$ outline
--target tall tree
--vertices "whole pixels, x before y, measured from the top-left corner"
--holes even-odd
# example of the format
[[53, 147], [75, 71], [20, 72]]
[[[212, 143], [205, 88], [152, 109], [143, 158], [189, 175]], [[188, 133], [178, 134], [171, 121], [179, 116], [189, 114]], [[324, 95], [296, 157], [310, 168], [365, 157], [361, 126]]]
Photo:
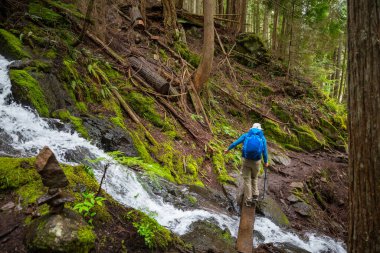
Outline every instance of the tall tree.
[[204, 24], [203, 44], [202, 51], [202, 56], [201, 61], [195, 73], [193, 79], [195, 88], [198, 92], [202, 89], [204, 84], [208, 79], [212, 69], [212, 65], [214, 53], [214, 18], [215, 4], [215, 0], [203, 0]]
[[348, 252], [353, 253], [371, 253], [380, 252], [380, 126], [380, 73], [379, 69], [380, 63], [380, 2], [372, 0], [348, 0], [348, 53], [349, 119], [349, 180], [350, 184], [349, 201], [349, 225]]
[[274, 0], [274, 10], [273, 23], [272, 40], [272, 49], [274, 53], [276, 52], [277, 48], [277, 28], [278, 24], [279, 10], [279, 5], [278, 1], [280, 0]]
[[176, 28], [177, 30], [177, 24], [176, 5], [175, 0], [162, 0], [163, 10], [164, 20], [164, 24], [166, 32], [169, 33], [173, 32]]

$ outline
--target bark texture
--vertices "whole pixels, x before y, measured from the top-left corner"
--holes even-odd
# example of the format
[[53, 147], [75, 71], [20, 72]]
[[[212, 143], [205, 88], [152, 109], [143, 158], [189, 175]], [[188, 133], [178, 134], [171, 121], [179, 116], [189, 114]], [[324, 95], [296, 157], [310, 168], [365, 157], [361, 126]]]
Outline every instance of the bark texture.
[[176, 4], [174, 0], [162, 0], [163, 9], [164, 19], [164, 24], [166, 32], [169, 33], [173, 32], [177, 27], [177, 21], [176, 8]]
[[213, 19], [215, 7], [215, 0], [208, 0], [204, 2], [204, 7], [203, 5], [204, 13], [204, 33], [203, 38], [202, 57], [201, 61], [194, 75], [193, 79], [195, 88], [198, 92], [202, 89], [203, 85], [208, 79], [212, 69], [212, 65], [214, 53], [214, 19]]
[[350, 216], [349, 238], [348, 252], [363, 253], [371, 253], [380, 252], [380, 115], [380, 37], [380, 0], [348, 0], [348, 57], [349, 62], [348, 69], [349, 109], [349, 125], [350, 147], [349, 156], [350, 204], [349, 208]]

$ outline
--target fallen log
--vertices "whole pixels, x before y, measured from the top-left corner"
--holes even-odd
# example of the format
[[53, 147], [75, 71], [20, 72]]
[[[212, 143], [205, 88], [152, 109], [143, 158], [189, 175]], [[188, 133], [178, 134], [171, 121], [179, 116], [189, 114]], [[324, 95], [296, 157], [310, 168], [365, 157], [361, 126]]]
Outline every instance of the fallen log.
[[138, 57], [128, 57], [128, 61], [129, 61], [133, 69], [157, 91], [162, 94], [168, 94], [170, 86], [168, 82], [155, 71], [142, 57], [136, 58]]
[[145, 29], [145, 25], [144, 22], [143, 17], [138, 7], [136, 6], [132, 6], [131, 8], [130, 6], [129, 12], [131, 19], [132, 23], [132, 27], [135, 29], [143, 30]]

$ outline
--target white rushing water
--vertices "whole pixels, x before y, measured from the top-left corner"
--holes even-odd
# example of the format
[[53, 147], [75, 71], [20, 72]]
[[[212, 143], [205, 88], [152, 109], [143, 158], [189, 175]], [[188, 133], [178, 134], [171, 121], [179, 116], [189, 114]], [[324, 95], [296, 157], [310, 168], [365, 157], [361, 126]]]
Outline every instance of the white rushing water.
[[[5, 132], [11, 139], [10, 143], [14, 149], [20, 151], [22, 156], [29, 156], [36, 155], [42, 147], [49, 146], [55, 153], [60, 162], [73, 164], [79, 161], [68, 160], [67, 152], [78, 153], [82, 150], [87, 150], [92, 158], [101, 157], [112, 160], [106, 153], [75, 133], [66, 130], [58, 130], [51, 127], [46, 119], [41, 118], [29, 108], [24, 107], [10, 100], [11, 88], [7, 67], [11, 63], [0, 55], [0, 132]], [[183, 211], [164, 201], [158, 196], [151, 196], [138, 181], [135, 172], [124, 166], [114, 164], [108, 169], [105, 188], [108, 193], [121, 203], [146, 212], [155, 212], [157, 221], [162, 225], [181, 235], [186, 232], [191, 223], [197, 220], [214, 219], [221, 228], [228, 228], [233, 236], [237, 236], [238, 224], [238, 217], [200, 209]], [[341, 253], [346, 252], [343, 243], [335, 241], [328, 237], [309, 234], [305, 241], [293, 233], [283, 230], [265, 217], [257, 217], [255, 227], [265, 238], [265, 243], [287, 243], [312, 252], [334, 252]], [[99, 180], [102, 173], [99, 169], [94, 172]]]

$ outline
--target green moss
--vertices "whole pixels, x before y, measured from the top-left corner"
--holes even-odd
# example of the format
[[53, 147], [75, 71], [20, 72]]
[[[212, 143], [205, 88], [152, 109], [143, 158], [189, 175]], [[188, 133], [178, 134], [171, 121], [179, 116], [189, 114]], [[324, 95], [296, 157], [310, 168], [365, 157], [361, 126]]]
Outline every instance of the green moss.
[[255, 81], [255, 87], [254, 85], [253, 89], [256, 93], [261, 95], [263, 96], [267, 96], [271, 95], [274, 91], [273, 89], [264, 82], [260, 81]]
[[82, 119], [71, 115], [69, 111], [65, 109], [61, 109], [63, 110], [58, 110], [53, 113], [53, 117], [57, 117], [66, 122], [68, 122], [72, 123], [75, 128], [75, 130], [85, 138], [88, 139], [89, 137], [88, 133], [86, 129], [83, 125], [83, 123]]
[[[83, 226], [85, 227], [81, 227], [78, 231], [78, 234], [77, 234], [79, 241], [82, 245], [92, 245], [95, 243], [96, 235], [93, 230], [92, 227], [88, 226]], [[86, 250], [89, 251], [89, 249]]]
[[290, 113], [284, 110], [280, 105], [274, 104], [272, 106], [272, 111], [282, 122], [287, 123], [293, 123], [293, 120]]
[[0, 48], [0, 52], [12, 58], [19, 59], [26, 58], [30, 58], [30, 55], [24, 50], [20, 40], [11, 33], [3, 29], [0, 29], [0, 42], [1, 46]]
[[52, 6], [64, 11], [69, 14], [73, 15], [75, 17], [82, 19], [86, 19], [86, 17], [79, 11], [78, 10], [74, 4], [64, 3], [60, 1], [56, 0], [52, 1], [53, 0], [44, 0], [47, 2]]
[[300, 147], [289, 144], [284, 144], [284, 147], [287, 149], [297, 152], [302, 152], [305, 151], [301, 148]]
[[271, 140], [277, 142], [278, 144], [285, 145], [283, 146], [288, 145], [299, 146], [298, 140], [296, 136], [295, 135], [291, 133], [287, 133], [280, 128], [279, 124], [273, 121], [266, 119], [265, 118], [263, 125], [264, 132], [266, 137]]
[[236, 180], [230, 176], [225, 166], [225, 162], [224, 157], [221, 151], [218, 151], [214, 153], [212, 157], [213, 169], [214, 167], [215, 172], [218, 176], [218, 181], [223, 184], [230, 183], [234, 182]]
[[162, 59], [162, 61], [166, 62], [169, 58], [165, 51], [163, 49], [159, 49], [159, 53]]
[[133, 226], [137, 229], [137, 233], [144, 238], [145, 245], [152, 249], [166, 249], [170, 245], [173, 240], [170, 231], [165, 228], [158, 223], [154, 218], [155, 214], [153, 212], [149, 215], [137, 210], [133, 210], [124, 215], [124, 219], [128, 221], [132, 222]]
[[33, 19], [34, 18], [40, 19], [45, 23], [51, 25], [59, 22], [62, 21], [62, 16], [52, 10], [47, 8], [43, 6], [38, 3], [33, 2], [29, 4], [29, 13]]
[[[135, 149], [138, 151], [139, 155], [144, 162], [147, 163], [153, 163], [154, 161], [144, 144], [144, 142], [140, 139], [139, 134], [139, 131], [134, 132], [132, 131], [128, 133], [131, 137], [132, 138]], [[143, 135], [143, 131], [141, 128], [140, 133], [141, 131], [140, 135], [144, 136]]]
[[48, 50], [44, 53], [44, 56], [49, 59], [53, 59], [52, 60], [56, 58], [57, 57], [57, 53], [55, 49], [50, 49]]
[[110, 110], [112, 110], [115, 116], [114, 117], [110, 117], [111, 122], [115, 124], [114, 125], [118, 126], [124, 129], [126, 129], [124, 122], [124, 117], [121, 109], [118, 103], [113, 99], [108, 99], [110, 100], [103, 100], [102, 102], [105, 107]]
[[300, 147], [304, 148], [305, 150], [312, 151], [322, 148], [325, 145], [323, 140], [318, 139], [316, 135], [311, 128], [307, 125], [296, 126], [296, 132], [299, 142]]
[[174, 43], [174, 48], [181, 56], [183, 58], [193, 66], [196, 67], [199, 65], [201, 58], [200, 56], [190, 51], [188, 47], [183, 43], [178, 41]]
[[40, 116], [47, 117], [49, 116], [49, 110], [45, 99], [44, 94], [39, 84], [27, 71], [23, 70], [10, 70], [10, 78], [13, 85], [17, 85], [21, 90], [25, 97], [24, 99], [30, 102], [40, 115]]
[[35, 160], [34, 158], [14, 158], [0, 157], [0, 190], [9, 190], [16, 189], [25, 185], [32, 181], [38, 181], [40, 178], [34, 168], [34, 164]]
[[141, 93], [135, 92], [129, 92], [125, 97], [125, 98], [127, 102], [133, 109], [136, 113], [150, 122], [155, 126], [161, 128], [165, 131], [166, 130], [173, 130], [173, 128], [171, 124], [163, 119], [161, 115], [156, 111], [156, 107], [154, 99], [151, 98], [147, 96], [142, 95]]
[[75, 104], [77, 109], [81, 112], [83, 113], [87, 113], [88, 110], [87, 107], [86, 103], [82, 102], [76, 102], [76, 104]]

